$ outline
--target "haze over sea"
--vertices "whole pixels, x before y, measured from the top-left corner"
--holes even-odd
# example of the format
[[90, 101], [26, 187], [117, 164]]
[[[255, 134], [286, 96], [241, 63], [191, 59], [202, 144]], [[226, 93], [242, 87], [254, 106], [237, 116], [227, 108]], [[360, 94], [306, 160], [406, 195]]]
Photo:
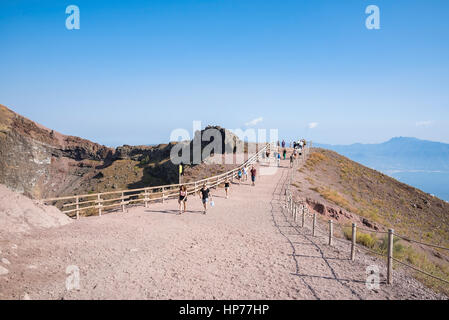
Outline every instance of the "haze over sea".
[[347, 157], [364, 165], [384, 173], [402, 182], [434, 195], [444, 200], [449, 201], [449, 144], [407, 137], [397, 137], [383, 143], [375, 144], [362, 144], [358, 143], [349, 145], [337, 145], [315, 144], [313, 145], [333, 150]]

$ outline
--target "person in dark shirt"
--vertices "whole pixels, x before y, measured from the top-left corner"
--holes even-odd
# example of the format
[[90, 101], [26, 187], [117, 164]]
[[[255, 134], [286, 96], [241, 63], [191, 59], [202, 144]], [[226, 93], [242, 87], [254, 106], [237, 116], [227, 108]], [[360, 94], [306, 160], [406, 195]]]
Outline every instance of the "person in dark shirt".
[[[179, 189], [179, 197], [178, 201], [179, 205], [179, 214], [185, 213], [186, 211], [187, 192], [187, 189], [185, 185], [181, 185]], [[184, 210], [182, 211], [182, 205]]]
[[205, 185], [207, 184], [203, 184], [202, 188], [200, 190], [199, 194], [202, 201], [204, 207], [204, 211], [203, 214], [206, 214], [207, 208], [207, 204], [209, 200], [209, 196], [212, 200], [212, 194], [210, 193], [210, 189]]
[[250, 172], [251, 174], [252, 186], [255, 186], [256, 174], [256, 170], [254, 166], [252, 166]]
[[226, 196], [226, 199], [228, 199], [228, 194], [230, 187], [230, 183], [228, 179], [227, 177], [224, 184]]

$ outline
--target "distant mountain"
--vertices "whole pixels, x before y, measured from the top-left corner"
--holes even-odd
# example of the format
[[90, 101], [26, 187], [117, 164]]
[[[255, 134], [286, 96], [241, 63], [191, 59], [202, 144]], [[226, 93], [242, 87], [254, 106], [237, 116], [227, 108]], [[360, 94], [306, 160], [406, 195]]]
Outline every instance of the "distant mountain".
[[392, 171], [396, 170], [405, 171], [449, 171], [449, 144], [418, 139], [407, 137], [396, 137], [386, 142], [378, 144], [365, 144], [357, 143], [349, 145], [333, 145], [314, 143], [314, 146], [332, 150], [337, 152], [353, 160], [380, 171]]

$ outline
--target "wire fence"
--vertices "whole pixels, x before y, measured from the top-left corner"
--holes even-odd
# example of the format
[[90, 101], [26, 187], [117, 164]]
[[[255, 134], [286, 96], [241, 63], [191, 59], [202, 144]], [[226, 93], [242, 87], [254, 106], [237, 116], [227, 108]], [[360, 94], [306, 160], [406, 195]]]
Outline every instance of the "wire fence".
[[[300, 211], [300, 215], [301, 227], [305, 227], [305, 221], [307, 217], [312, 219], [312, 236], [321, 236], [329, 239], [330, 246], [334, 240], [351, 245], [351, 260], [354, 261], [356, 249], [362, 250], [387, 259], [387, 284], [392, 284], [393, 280], [393, 261], [422, 274], [445, 283], [449, 284], [448, 280], [444, 279], [394, 257], [394, 238], [395, 236], [406, 241], [437, 249], [449, 251], [449, 248], [420, 241], [395, 233], [393, 228], [387, 231], [375, 230], [359, 227], [354, 222], [352, 225], [352, 230], [350, 239], [339, 238], [334, 236], [334, 226], [337, 226], [346, 238], [346, 235], [341, 227], [330, 219], [328, 224], [324, 226], [324, 231], [321, 229], [323, 225], [317, 226], [317, 213], [311, 213], [306, 200], [297, 201], [293, 199], [293, 194], [290, 187], [294, 181], [295, 170], [297, 166], [306, 161], [305, 157], [301, 162], [295, 161], [290, 169], [290, 173], [287, 177], [287, 186], [285, 190], [285, 205], [287, 209], [287, 213], [293, 217], [296, 223], [298, 220], [298, 211]], [[357, 243], [357, 231], [360, 230], [377, 234], [384, 234], [388, 236], [388, 240], [387, 253], [373, 250]]]

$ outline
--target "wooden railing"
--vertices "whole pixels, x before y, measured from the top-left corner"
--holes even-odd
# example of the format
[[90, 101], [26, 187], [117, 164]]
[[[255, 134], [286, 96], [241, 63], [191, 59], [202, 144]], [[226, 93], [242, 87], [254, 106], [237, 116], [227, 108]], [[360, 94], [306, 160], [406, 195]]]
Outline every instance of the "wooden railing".
[[222, 183], [228, 178], [231, 182], [237, 174], [238, 170], [249, 166], [260, 159], [263, 153], [268, 149], [274, 148], [272, 144], [266, 144], [257, 152], [248, 158], [244, 163], [237, 167], [224, 173], [207, 178], [191, 182], [141, 188], [79, 195], [52, 198], [42, 200], [46, 203], [55, 203], [60, 201], [65, 202], [62, 206], [62, 212], [70, 216], [76, 216], [76, 220], [80, 218], [80, 213], [89, 210], [97, 211], [100, 217], [105, 210], [116, 208], [120, 208], [124, 212], [127, 205], [143, 203], [146, 208], [150, 202], [159, 201], [163, 202], [168, 199], [178, 197], [179, 189], [180, 185], [186, 185], [188, 194], [193, 194], [199, 191], [203, 184], [207, 184], [210, 187], [215, 187]]

